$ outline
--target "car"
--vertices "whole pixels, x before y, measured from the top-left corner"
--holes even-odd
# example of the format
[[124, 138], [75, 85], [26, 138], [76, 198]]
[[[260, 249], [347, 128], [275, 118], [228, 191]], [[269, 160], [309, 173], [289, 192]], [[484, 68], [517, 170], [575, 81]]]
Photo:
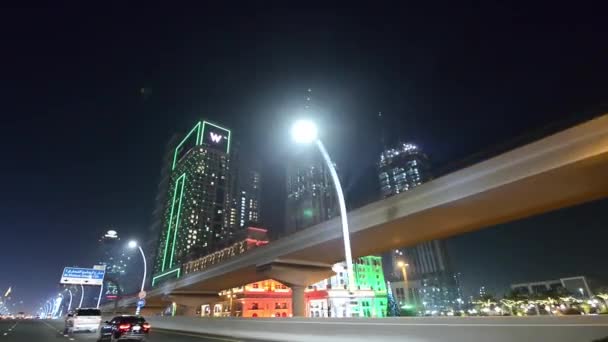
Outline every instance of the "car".
[[99, 331], [100, 333], [98, 341], [110, 341], [112, 342], [122, 340], [129, 340], [146, 341], [148, 335], [151, 327], [144, 317], [132, 315], [124, 315], [122, 316], [117, 316], [101, 324]]
[[84, 331], [97, 332], [101, 323], [101, 311], [96, 308], [77, 308], [74, 312], [68, 313], [67, 317], [65, 321], [65, 333], [70, 334], [76, 332]]

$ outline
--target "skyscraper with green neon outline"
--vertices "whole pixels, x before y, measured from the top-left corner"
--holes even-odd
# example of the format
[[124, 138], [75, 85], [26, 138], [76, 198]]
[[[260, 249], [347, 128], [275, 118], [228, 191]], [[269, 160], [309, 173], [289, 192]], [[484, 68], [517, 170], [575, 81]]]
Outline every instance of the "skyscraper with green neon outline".
[[232, 188], [234, 174], [231, 169], [231, 130], [206, 121], [200, 121], [178, 141], [173, 151], [169, 167], [169, 186], [162, 214], [162, 222], [152, 277], [152, 287], [164, 281], [181, 277], [181, 264], [189, 259], [206, 255], [224, 246], [231, 241], [236, 232], [229, 219]]

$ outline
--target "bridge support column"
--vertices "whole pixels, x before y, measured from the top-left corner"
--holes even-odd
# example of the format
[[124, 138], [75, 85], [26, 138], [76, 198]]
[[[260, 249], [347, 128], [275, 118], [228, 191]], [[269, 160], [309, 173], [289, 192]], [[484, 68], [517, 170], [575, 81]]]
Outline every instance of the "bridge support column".
[[288, 260], [280, 259], [270, 263], [258, 266], [256, 270], [258, 274], [263, 275], [264, 278], [274, 279], [283, 283], [292, 289], [292, 312], [294, 317], [304, 317], [307, 315], [305, 295], [305, 288], [310, 285], [327, 278], [335, 274], [332, 269], [332, 265], [318, 263], [304, 262], [296, 260]]
[[306, 307], [305, 292], [305, 286], [299, 286], [291, 286], [292, 294], [292, 312], [294, 317], [306, 317], [307, 313]]

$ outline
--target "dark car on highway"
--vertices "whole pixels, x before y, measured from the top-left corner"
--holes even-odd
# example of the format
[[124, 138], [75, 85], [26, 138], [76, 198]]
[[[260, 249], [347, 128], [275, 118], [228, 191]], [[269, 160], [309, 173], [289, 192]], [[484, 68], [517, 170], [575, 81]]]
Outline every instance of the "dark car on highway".
[[109, 341], [130, 340], [145, 341], [150, 331], [150, 324], [145, 321], [144, 317], [141, 316], [125, 315], [123, 316], [115, 316], [112, 320], [103, 322], [99, 330], [100, 332], [99, 341]]

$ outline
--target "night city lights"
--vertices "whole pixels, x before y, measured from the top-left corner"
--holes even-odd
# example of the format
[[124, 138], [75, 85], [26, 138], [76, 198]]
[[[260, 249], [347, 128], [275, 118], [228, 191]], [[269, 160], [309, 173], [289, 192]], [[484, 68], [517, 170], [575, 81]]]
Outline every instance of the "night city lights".
[[89, 5], [3, 8], [2, 103], [3, 188], [0, 294], [0, 342], [105, 341], [191, 342], [195, 341], [358, 342], [394, 341], [445, 342], [579, 341], [608, 342], [608, 273], [605, 266], [608, 231], [608, 81], [606, 4], [557, 2], [519, 5], [505, 1], [470, 4], [445, 0], [438, 2], [325, 3], [203, 2], [181, 6]]

